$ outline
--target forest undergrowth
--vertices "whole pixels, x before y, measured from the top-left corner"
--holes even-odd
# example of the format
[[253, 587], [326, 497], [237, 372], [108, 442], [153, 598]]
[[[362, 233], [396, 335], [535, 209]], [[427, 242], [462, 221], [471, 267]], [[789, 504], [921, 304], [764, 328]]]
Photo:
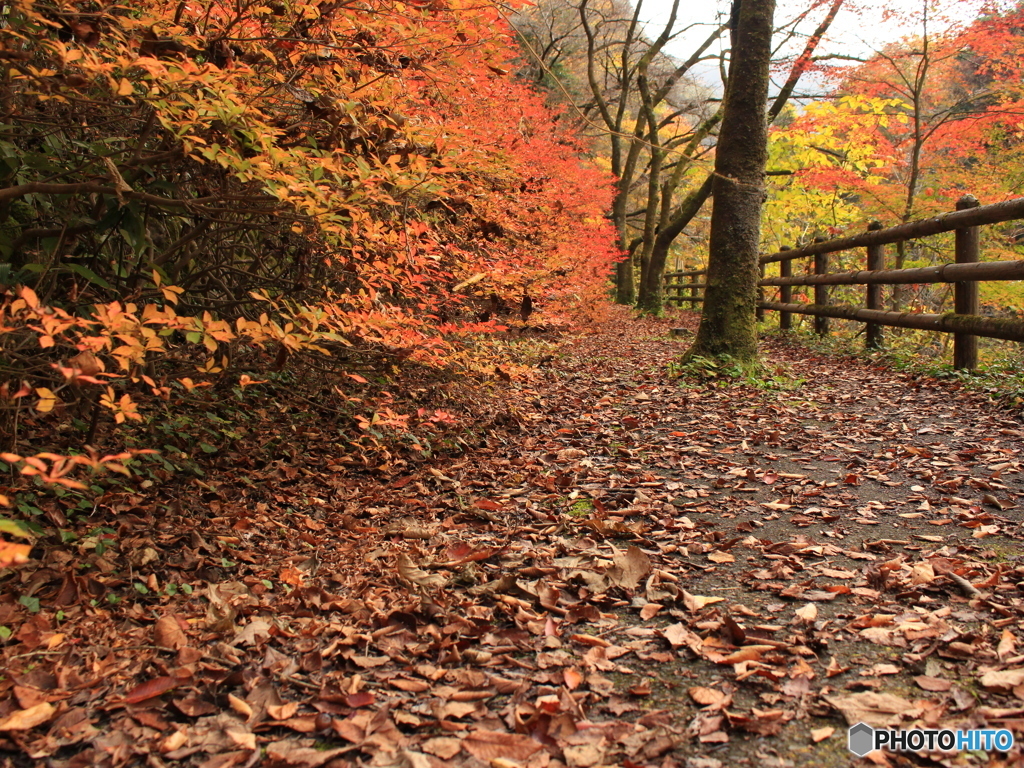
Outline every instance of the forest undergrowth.
[[[877, 726], [1020, 729], [1024, 710], [1021, 422], [1017, 414], [957, 385], [818, 354], [773, 338], [765, 343], [766, 369], [756, 380], [681, 373], [676, 365], [691, 336], [670, 336], [672, 326], [695, 327], [696, 316], [638, 320], [624, 311], [578, 335], [518, 334], [487, 386], [428, 377], [366, 382], [367, 395], [394, 397], [396, 414], [421, 401], [421, 430], [360, 424], [302, 371], [244, 388], [206, 388], [203, 420], [171, 424], [168, 444], [122, 484], [108, 483], [88, 506], [54, 495], [33, 497], [49, 532], [35, 541], [30, 561], [5, 570], [0, 608], [5, 675], [0, 683], [0, 759], [5, 765], [378, 766], [847, 766], [846, 727], [861, 720]], [[864, 765], [1018, 765], [1017, 746], [1009, 753], [870, 753]]]

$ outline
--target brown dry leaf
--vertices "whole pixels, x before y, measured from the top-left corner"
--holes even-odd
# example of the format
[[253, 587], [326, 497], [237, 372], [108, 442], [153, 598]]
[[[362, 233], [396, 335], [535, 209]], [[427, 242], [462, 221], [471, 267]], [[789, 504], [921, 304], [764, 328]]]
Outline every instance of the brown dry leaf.
[[603, 748], [603, 744], [587, 743], [565, 747], [563, 751], [565, 758], [566, 764], [572, 768], [596, 768], [606, 763], [607, 749]]
[[640, 697], [645, 697], [650, 695], [652, 691], [651, 679], [646, 679], [638, 683], [633, 685], [628, 688], [627, 691], [631, 696]]
[[718, 550], [714, 550], [707, 554], [708, 560], [720, 564], [731, 563], [735, 562], [735, 557], [729, 553]]
[[384, 529], [384, 533], [390, 536], [400, 536], [406, 539], [428, 540], [435, 535], [435, 530], [418, 524], [416, 520], [411, 518], [404, 518], [393, 523]]
[[607, 578], [614, 584], [625, 589], [636, 589], [640, 583], [652, 570], [652, 565], [648, 556], [637, 547], [631, 545], [622, 553], [617, 552], [613, 559], [613, 565], [606, 573]]
[[47, 700], [46, 696], [43, 692], [36, 689], [15, 685], [13, 688], [14, 695], [20, 707], [24, 710], [29, 709]]
[[924, 690], [931, 692], [944, 692], [950, 690], [952, 686], [952, 681], [926, 675], [921, 675], [913, 678], [916, 684]]
[[162, 740], [158, 749], [162, 753], [166, 753], [174, 751], [185, 745], [188, 741], [188, 734], [182, 730], [178, 730]]
[[720, 659], [720, 663], [727, 664], [735, 664], [746, 661], [757, 661], [761, 659], [764, 653], [776, 650], [776, 646], [762, 645], [749, 645], [743, 647], [732, 653], [727, 655]]
[[459, 719], [476, 712], [478, 707], [475, 703], [454, 701], [440, 702], [433, 708], [434, 713], [438, 720], [455, 719]]
[[211, 631], [219, 633], [232, 632], [235, 628], [234, 621], [238, 614], [237, 608], [257, 605], [258, 601], [251, 593], [247, 586], [238, 581], [211, 585], [205, 594], [209, 601], [205, 619], [206, 627]]
[[495, 758], [505, 758], [520, 761], [524, 761], [537, 752], [542, 749], [542, 745], [528, 736], [487, 730], [477, 730], [469, 734], [462, 742], [463, 749], [478, 759], [484, 761], [489, 761]]
[[720, 708], [726, 704], [729, 697], [722, 692], [712, 688], [696, 686], [687, 689], [688, 695], [698, 704], [715, 708]]
[[808, 603], [807, 605], [795, 611], [796, 617], [801, 621], [808, 624], [812, 624], [817, 620], [818, 610], [816, 603]]
[[184, 682], [177, 678], [166, 676], [162, 676], [147, 681], [134, 687], [129, 693], [125, 695], [124, 702], [128, 704], [136, 704], [151, 698], [153, 698], [176, 688]]
[[572, 691], [579, 687], [579, 686], [584, 680], [583, 675], [574, 667], [568, 667], [563, 670], [563, 680], [568, 690]]
[[400, 578], [410, 584], [431, 591], [439, 589], [445, 586], [447, 580], [439, 574], [432, 574], [422, 569], [414, 563], [410, 557], [404, 553], [399, 555], [397, 565]]
[[167, 648], [178, 649], [188, 645], [188, 640], [177, 619], [174, 615], [168, 615], [157, 620], [154, 625], [154, 638], [156, 645]]
[[926, 561], [914, 565], [911, 570], [911, 584], [915, 585], [929, 584], [935, 580], [936, 576], [932, 564]]
[[663, 605], [656, 603], [648, 603], [643, 606], [640, 612], [641, 619], [648, 620], [652, 618], [663, 609]]
[[260, 765], [272, 768], [319, 768], [347, 750], [342, 748], [323, 750], [305, 746], [298, 740], [292, 738], [268, 744], [265, 748], [266, 759]]
[[724, 601], [725, 597], [713, 597], [693, 595], [684, 590], [683, 593], [684, 603], [688, 610], [695, 613], [707, 606], [716, 603]]
[[860, 671], [862, 676], [873, 676], [894, 675], [902, 673], [902, 668], [896, 665], [889, 663], [880, 663], [874, 665], [868, 669]]
[[428, 681], [410, 678], [405, 678], [399, 677], [389, 681], [391, 686], [400, 690], [415, 693], [424, 692], [429, 690], [431, 686]]
[[823, 727], [821, 728], [811, 730], [811, 736], [813, 743], [819, 743], [831, 737], [835, 732], [835, 728], [831, 727]]
[[826, 677], [830, 678], [849, 671], [850, 667], [845, 667], [839, 664], [839, 663], [833, 655], [830, 660], [826, 670]]
[[253, 708], [244, 700], [239, 698], [234, 695], [229, 693], [227, 696], [228, 703], [232, 710], [233, 710], [247, 719], [251, 718], [253, 714]]
[[1008, 658], [1014, 655], [1016, 647], [1016, 639], [1013, 633], [1008, 629], [1004, 628], [997, 648], [997, 654], [1000, 660], [1004, 661]]
[[287, 720], [294, 717], [299, 707], [299, 703], [295, 701], [290, 701], [280, 705], [269, 704], [266, 709], [268, 715], [274, 720]]
[[92, 352], [85, 350], [67, 360], [68, 367], [74, 368], [86, 376], [93, 376], [105, 370], [103, 362]]
[[239, 630], [229, 643], [234, 646], [240, 645], [251, 646], [257, 646], [262, 642], [268, 640], [272, 635], [273, 629], [273, 625], [265, 619], [257, 617], [253, 617], [249, 621], [241, 630]]
[[1004, 505], [998, 498], [991, 494], [984, 494], [982, 497], [982, 502], [987, 505], [995, 507], [1001, 510], [1011, 507], [1011, 504]]
[[864, 722], [875, 727], [888, 727], [896, 724], [904, 717], [913, 718], [922, 711], [906, 699], [891, 694], [868, 692], [863, 692], [844, 696], [827, 696], [823, 698], [841, 713], [851, 726], [859, 722]]
[[274, 725], [287, 728], [300, 733], [314, 733], [324, 728], [318, 727], [317, 718], [311, 715], [294, 717], [276, 721]]
[[703, 644], [702, 639], [680, 622], [666, 627], [660, 634], [674, 649], [685, 645], [695, 652], [699, 654]]
[[998, 671], [991, 671], [984, 674], [979, 681], [982, 687], [989, 691], [1004, 692], [1009, 692], [1020, 685], [1024, 684], [1024, 669], [1014, 669]]
[[0, 732], [8, 731], [30, 730], [50, 720], [57, 710], [48, 702], [43, 702], [30, 708], [16, 711], [0, 722]]
[[423, 751], [445, 760], [450, 760], [462, 750], [462, 741], [456, 738], [446, 737], [435, 737], [427, 740], [419, 746]]

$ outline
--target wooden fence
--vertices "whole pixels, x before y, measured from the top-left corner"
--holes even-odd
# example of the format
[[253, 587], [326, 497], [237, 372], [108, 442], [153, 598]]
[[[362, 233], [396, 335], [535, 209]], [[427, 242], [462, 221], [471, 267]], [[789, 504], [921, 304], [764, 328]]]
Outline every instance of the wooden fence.
[[[828, 241], [821, 239], [799, 248], [786, 248], [761, 258], [761, 299], [758, 303], [759, 320], [766, 310], [780, 312], [780, 328], [790, 329], [793, 313], [814, 316], [816, 333], [828, 334], [830, 317], [865, 322], [867, 347], [879, 348], [883, 342], [882, 326], [913, 328], [954, 334], [954, 367], [972, 369], [977, 366], [977, 337], [985, 337], [1024, 342], [1024, 319], [980, 316], [977, 282], [1024, 279], [1024, 261], [980, 262], [979, 226], [1024, 218], [1024, 197], [984, 207], [970, 194], [957, 201], [957, 211], [884, 229], [876, 221], [865, 233]], [[884, 270], [885, 245], [951, 231], [955, 233], [955, 262], [938, 266], [892, 270]], [[881, 285], [954, 283], [954, 312], [946, 314], [887, 311], [882, 308]], [[701, 303], [706, 270], [667, 273], [666, 280], [667, 301]], [[829, 254], [861, 248], [866, 250], [866, 270], [829, 273]], [[829, 303], [829, 285], [865, 285], [865, 304], [863, 308]], [[792, 303], [792, 286], [814, 286], [813, 304]], [[813, 273], [793, 276], [793, 260], [814, 257]], [[779, 262], [780, 277], [764, 278], [766, 264]], [[764, 301], [764, 287], [778, 287], [778, 301]]]

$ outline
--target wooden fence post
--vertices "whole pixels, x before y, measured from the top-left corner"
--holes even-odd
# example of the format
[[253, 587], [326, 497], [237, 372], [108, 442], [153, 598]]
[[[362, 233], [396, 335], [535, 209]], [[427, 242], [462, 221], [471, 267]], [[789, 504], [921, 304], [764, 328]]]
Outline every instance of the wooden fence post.
[[[873, 271], [884, 269], [884, 244], [867, 246], [867, 259], [866, 270]], [[883, 344], [883, 327], [876, 323], [866, 323], [866, 347], [870, 350], [882, 349]], [[867, 284], [866, 289], [866, 308], [870, 310], [882, 310], [882, 286], [878, 284]], [[880, 221], [872, 221], [868, 227], [869, 232], [883, 229]]]
[[[691, 298], [697, 298], [699, 289], [695, 287], [689, 287], [689, 294]], [[700, 276], [696, 274], [691, 274], [690, 279], [690, 284], [696, 284], [698, 281]], [[695, 309], [697, 302], [691, 301], [687, 302], [691, 310]], [[690, 271], [695, 273], [700, 270], [695, 269]]]
[[[788, 285], [780, 286], [780, 302], [784, 304], [792, 303], [792, 286]], [[792, 261], [787, 258], [779, 262], [781, 277], [792, 277]], [[792, 323], [792, 313], [788, 312], [780, 312], [780, 330], [787, 330], [791, 329]], [[790, 246], [782, 246], [779, 250], [784, 251], [793, 250]]]
[[[821, 275], [827, 273], [829, 269], [830, 254], [822, 253], [814, 255], [814, 266], [815, 274]], [[824, 285], [815, 285], [814, 290], [814, 304], [820, 306], [827, 306], [829, 299], [829, 287]], [[830, 322], [828, 317], [820, 316], [815, 316], [814, 324], [816, 333], [823, 336], [829, 333]], [[813, 242], [818, 243], [826, 242], [824, 237], [816, 237]]]
[[[980, 249], [979, 226], [955, 229], [955, 263], [971, 263], [980, 261]], [[978, 337], [970, 334], [954, 333], [954, 368], [972, 370], [978, 366]], [[980, 307], [977, 281], [962, 281], [954, 283], [954, 310], [956, 314], [978, 315]], [[956, 211], [978, 207], [980, 203], [974, 196], [968, 194], [960, 198], [956, 204]]]

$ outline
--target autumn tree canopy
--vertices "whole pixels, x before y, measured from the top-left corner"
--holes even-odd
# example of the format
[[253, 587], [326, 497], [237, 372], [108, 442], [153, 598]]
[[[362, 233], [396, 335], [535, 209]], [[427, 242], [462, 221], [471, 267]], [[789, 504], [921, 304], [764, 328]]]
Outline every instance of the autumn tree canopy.
[[[671, 256], [690, 259], [693, 265], [704, 262], [707, 239], [707, 214], [699, 216], [710, 196], [714, 150], [722, 117], [721, 94], [726, 87], [732, 54], [726, 19], [676, 3], [649, 23], [643, 22], [651, 13], [641, 1], [632, 6], [611, 2], [549, 0], [524, 10], [513, 20], [523, 45], [528, 76], [549, 88], [554, 101], [572, 103], [579, 127], [599, 139], [609, 168], [617, 179], [611, 219], [617, 231], [620, 249], [630, 256], [619, 263], [616, 276], [616, 300], [655, 314], [662, 312], [664, 275]], [[773, 67], [783, 78], [774, 90], [769, 119], [774, 120], [793, 94], [802, 75], [812, 68], [818, 47], [843, 5], [843, 0], [816, 0], [776, 25]], [[681, 54], [678, 44], [669, 55], [668, 45], [687, 32], [694, 43]], [[721, 78], [708, 77], [717, 70]]]

